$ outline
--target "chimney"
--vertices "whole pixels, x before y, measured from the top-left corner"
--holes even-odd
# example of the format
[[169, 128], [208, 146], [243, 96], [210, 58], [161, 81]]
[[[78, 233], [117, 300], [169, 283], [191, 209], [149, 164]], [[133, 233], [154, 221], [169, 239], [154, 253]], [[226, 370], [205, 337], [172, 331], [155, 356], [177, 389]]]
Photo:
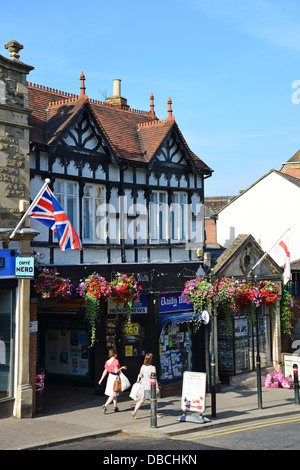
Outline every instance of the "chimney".
[[127, 99], [121, 96], [121, 80], [119, 79], [114, 79], [113, 82], [113, 96], [105, 99], [106, 103], [108, 103], [112, 105], [121, 106], [128, 108], [130, 107], [127, 104]]
[[119, 79], [114, 79], [113, 82], [113, 97], [120, 97], [121, 95], [121, 80]]

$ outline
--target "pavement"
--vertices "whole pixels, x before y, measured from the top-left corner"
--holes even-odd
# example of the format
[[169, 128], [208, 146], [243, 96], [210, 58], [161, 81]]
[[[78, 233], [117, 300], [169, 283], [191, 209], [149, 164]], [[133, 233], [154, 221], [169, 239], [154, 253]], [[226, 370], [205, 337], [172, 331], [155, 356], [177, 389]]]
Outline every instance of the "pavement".
[[[166, 398], [157, 398], [157, 427], [151, 427], [150, 401], [146, 401], [138, 412], [135, 420], [130, 416], [135, 404], [125, 391], [119, 398], [118, 403], [120, 411], [114, 414], [112, 403], [108, 408], [107, 414], [103, 414], [101, 405], [106, 401], [106, 397], [95, 395], [95, 390], [85, 389], [56, 387], [48, 385], [43, 393], [42, 411], [32, 418], [28, 419], [20, 419], [13, 417], [0, 419], [0, 450], [41, 450], [59, 443], [70, 442], [89, 437], [103, 437], [121, 433], [133, 435], [161, 438], [169, 438], [212, 428], [268, 418], [273, 418], [300, 413], [300, 405], [295, 402], [295, 393], [293, 389], [273, 388], [262, 388], [262, 409], [258, 409], [258, 397], [256, 388], [244, 389], [225, 386], [216, 395], [216, 416], [212, 417], [210, 392], [206, 396], [206, 404], [203, 416], [206, 422], [198, 423], [178, 420], [183, 414], [181, 408], [181, 396], [173, 396]], [[200, 416], [194, 413], [187, 416]]]

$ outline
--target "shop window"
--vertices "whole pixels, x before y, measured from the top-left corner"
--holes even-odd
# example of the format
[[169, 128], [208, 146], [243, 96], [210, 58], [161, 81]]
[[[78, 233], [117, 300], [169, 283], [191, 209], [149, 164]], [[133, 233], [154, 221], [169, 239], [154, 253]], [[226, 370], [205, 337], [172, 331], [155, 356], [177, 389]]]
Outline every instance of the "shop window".
[[[120, 355], [124, 357], [130, 357], [145, 356], [145, 347], [144, 343], [145, 339], [145, 334], [144, 327], [139, 322], [135, 322], [129, 323], [125, 322], [119, 323], [119, 320], [109, 318], [106, 322], [106, 343], [107, 349], [113, 348], [117, 350]], [[120, 344], [117, 349], [117, 337], [120, 333]]]
[[64, 329], [64, 330], [50, 329], [46, 331], [45, 340], [45, 368], [47, 374], [63, 375], [75, 379], [88, 380], [90, 372], [89, 361], [89, 344], [88, 335], [86, 331]]
[[[257, 341], [256, 328], [246, 316], [240, 316], [232, 321], [231, 329], [220, 312], [218, 322], [218, 364], [219, 372], [232, 375], [256, 369], [255, 368]], [[267, 307], [259, 316], [259, 347], [261, 363], [261, 367], [266, 367], [271, 365], [271, 353], [270, 316]]]
[[13, 377], [12, 368], [13, 360], [12, 323], [13, 301], [13, 291], [10, 289], [0, 290], [0, 399], [12, 397], [12, 381]]
[[160, 380], [165, 381], [180, 378], [182, 378], [185, 370], [192, 370], [192, 328], [191, 323], [185, 322], [186, 323], [172, 324], [168, 323], [163, 327], [160, 336], [159, 345], [161, 372]]
[[140, 323], [134, 322], [130, 324], [126, 323], [122, 325], [122, 341], [121, 339], [123, 351], [122, 352], [123, 356], [127, 357], [136, 356], [142, 356], [145, 354], [144, 341], [145, 334], [144, 331], [144, 327]]

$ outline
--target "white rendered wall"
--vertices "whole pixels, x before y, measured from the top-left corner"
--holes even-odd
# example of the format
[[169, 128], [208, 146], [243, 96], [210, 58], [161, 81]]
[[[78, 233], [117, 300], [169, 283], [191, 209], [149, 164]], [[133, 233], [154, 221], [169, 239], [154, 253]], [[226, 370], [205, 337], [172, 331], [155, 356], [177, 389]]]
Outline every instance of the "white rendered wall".
[[240, 234], [251, 234], [261, 246], [263, 250], [268, 251], [273, 246], [286, 230], [290, 228], [289, 235], [291, 261], [294, 261], [300, 257], [300, 218], [296, 209], [300, 206], [300, 188], [275, 172], [271, 172], [239, 197], [223, 209], [219, 214], [217, 222], [217, 242], [224, 247], [228, 247], [233, 240]]

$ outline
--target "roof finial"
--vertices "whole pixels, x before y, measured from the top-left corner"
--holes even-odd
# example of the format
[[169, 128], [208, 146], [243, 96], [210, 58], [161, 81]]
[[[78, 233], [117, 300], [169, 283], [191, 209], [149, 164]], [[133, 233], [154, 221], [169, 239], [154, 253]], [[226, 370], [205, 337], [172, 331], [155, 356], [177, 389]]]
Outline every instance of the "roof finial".
[[23, 45], [21, 45], [18, 41], [14, 40], [10, 40], [5, 46], [6, 50], [7, 48], [10, 53], [10, 56], [12, 60], [19, 60], [20, 54], [19, 56], [19, 51], [23, 49]]
[[150, 98], [150, 114], [154, 116], [155, 116], [154, 105], [154, 97], [153, 93], [151, 93]]
[[167, 120], [170, 121], [170, 120], [174, 120], [174, 116], [172, 116], [172, 110], [171, 106], [172, 102], [170, 97], [169, 96], [168, 105], [168, 116]]
[[85, 88], [86, 90], [85, 83], [85, 77], [83, 71], [80, 76], [81, 84], [80, 88], [81, 92], [80, 97], [83, 98], [87, 98], [87, 95], [85, 93]]

